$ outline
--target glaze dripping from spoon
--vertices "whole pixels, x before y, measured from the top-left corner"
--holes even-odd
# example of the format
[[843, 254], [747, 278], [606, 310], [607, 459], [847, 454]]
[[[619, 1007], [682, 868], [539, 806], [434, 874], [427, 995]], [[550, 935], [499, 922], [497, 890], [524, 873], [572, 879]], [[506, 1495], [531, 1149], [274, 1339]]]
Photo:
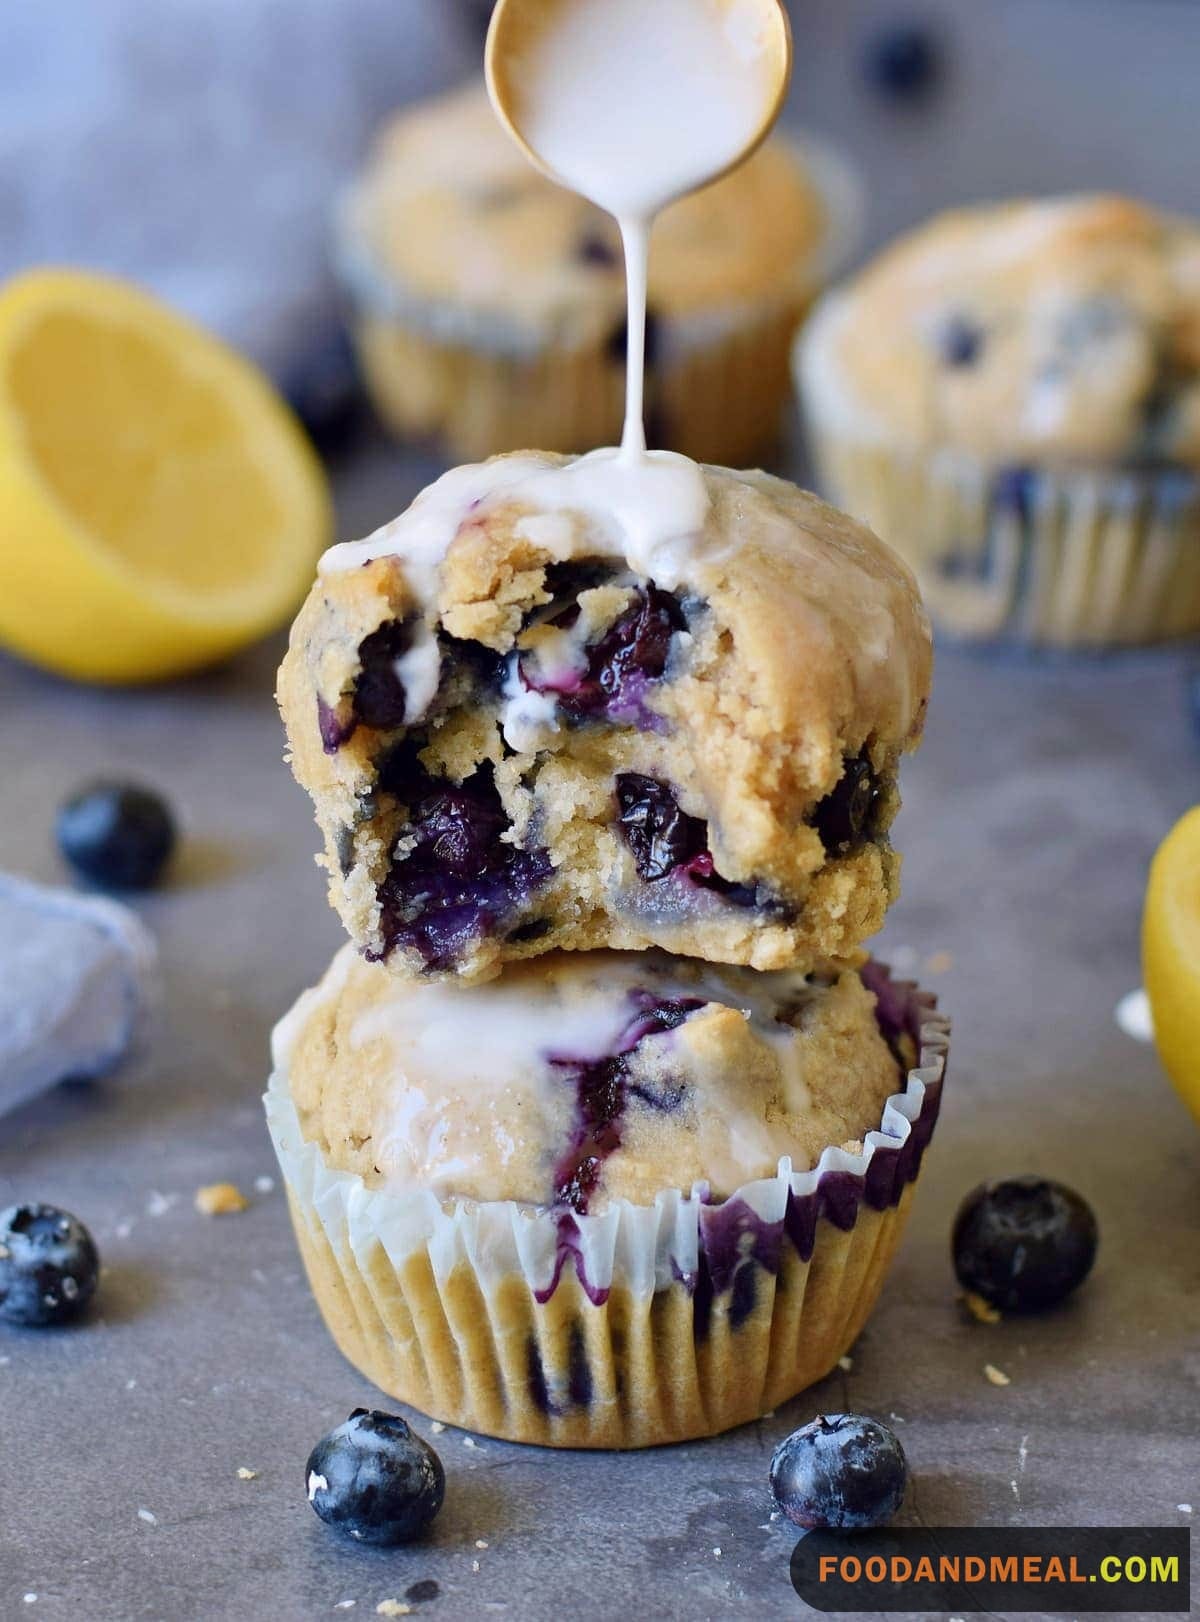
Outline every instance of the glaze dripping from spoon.
[[628, 465], [646, 457], [643, 403], [646, 308], [650, 236], [654, 219], [667, 204], [720, 177], [748, 157], [771, 129], [786, 93], [791, 67], [791, 33], [780, 0], [498, 0], [489, 31], [485, 61], [489, 91], [499, 117], [537, 168], [616, 217], [624, 244], [628, 297], [626, 413], [619, 461]]

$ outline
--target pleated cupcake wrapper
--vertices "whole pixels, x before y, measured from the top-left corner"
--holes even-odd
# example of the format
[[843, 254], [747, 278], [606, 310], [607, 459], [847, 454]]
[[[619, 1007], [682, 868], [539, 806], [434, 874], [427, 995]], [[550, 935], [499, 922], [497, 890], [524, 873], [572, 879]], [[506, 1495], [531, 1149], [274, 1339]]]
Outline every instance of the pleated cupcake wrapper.
[[824, 494], [867, 523], [914, 567], [930, 614], [941, 628], [966, 639], [1062, 648], [1096, 648], [1147, 644], [1200, 632], [1200, 477], [1184, 469], [1061, 469], [1034, 465], [997, 469], [956, 451], [922, 455], [893, 445], [859, 421], [822, 349], [829, 322], [820, 312], [796, 345], [796, 368], [811, 448]]
[[863, 975], [878, 996], [881, 1027], [890, 1038], [909, 1035], [920, 1051], [902, 1092], [888, 1098], [879, 1130], [867, 1134], [860, 1154], [830, 1146], [814, 1169], [797, 1173], [784, 1157], [774, 1177], [750, 1181], [718, 1205], [703, 1190], [662, 1192], [650, 1207], [617, 1201], [595, 1217], [537, 1210], [514, 1202], [441, 1201], [426, 1190], [368, 1189], [358, 1176], [328, 1168], [317, 1146], [304, 1139], [282, 1066], [273, 1074], [266, 1099], [268, 1118], [309, 1278], [327, 1323], [346, 1356], [385, 1391], [446, 1422], [516, 1440], [566, 1446], [637, 1446], [714, 1433], [759, 1415], [826, 1374], [862, 1329], [899, 1236], [939, 1104], [950, 1028], [932, 998], [869, 964]]
[[[460, 457], [476, 458], [514, 448], [578, 451], [614, 441], [620, 433], [624, 395], [623, 367], [610, 352], [610, 333], [522, 322], [499, 310], [484, 310], [420, 293], [379, 262], [367, 228], [370, 193], [354, 189], [341, 201], [335, 216], [333, 259], [351, 307], [355, 340], [371, 394], [383, 419], [402, 436], [441, 434]], [[836, 153], [807, 138], [794, 144], [821, 194], [827, 225], [821, 244], [772, 297], [734, 303], [662, 322], [650, 411], [660, 417], [670, 447], [701, 460], [740, 463], [773, 438], [788, 389], [788, 349], [798, 319], [823, 284], [847, 261], [861, 234], [862, 202], [857, 180]]]

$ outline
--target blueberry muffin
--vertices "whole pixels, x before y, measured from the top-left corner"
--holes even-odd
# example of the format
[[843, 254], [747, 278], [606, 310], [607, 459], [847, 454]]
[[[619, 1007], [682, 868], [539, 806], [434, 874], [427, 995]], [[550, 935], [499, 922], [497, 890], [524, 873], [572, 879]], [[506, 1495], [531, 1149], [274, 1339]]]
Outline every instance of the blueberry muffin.
[[1004, 636], [1062, 646], [1144, 642], [1200, 630], [1200, 227], [1117, 196], [1088, 196], [978, 208], [944, 215], [893, 246], [849, 284], [823, 301], [798, 344], [798, 376], [823, 484], [832, 497], [871, 524], [915, 566], [934, 619], [964, 636]]
[[889, 844], [900, 755], [919, 740], [930, 680], [929, 632], [911, 574], [870, 532], [791, 485], [763, 474], [703, 468], [666, 452], [633, 463], [607, 450], [574, 461], [533, 452], [454, 470], [424, 492], [406, 513], [365, 541], [332, 548], [295, 624], [278, 685], [295, 775], [315, 801], [334, 905], [359, 948], [401, 972], [486, 977], [506, 961], [563, 949], [662, 947], [681, 954], [769, 969], [848, 957], [879, 927], [897, 885], [898, 857]]
[[302, 1252], [320, 1309], [344, 1354], [383, 1389], [443, 1420], [511, 1439], [568, 1446], [639, 1446], [713, 1433], [760, 1415], [829, 1371], [863, 1326], [899, 1237], [939, 1104], [947, 1032], [929, 1001], [877, 969], [765, 974], [651, 954], [553, 953], [476, 987], [400, 980], [346, 948], [276, 1030], [268, 1112]]
[[[404, 111], [384, 130], [339, 215], [336, 258], [352, 304], [354, 334], [368, 382], [384, 419], [402, 436], [437, 434], [464, 460], [534, 444], [553, 450], [580, 451], [619, 440], [624, 397], [625, 289], [619, 235], [609, 216], [535, 172], [499, 125], [481, 82]], [[733, 175], [668, 210], [656, 228], [650, 268], [647, 403], [651, 441], [703, 459], [738, 465], [774, 438], [788, 389], [787, 354], [800, 314], [844, 253], [856, 211], [852, 189], [838, 162], [816, 146], [774, 140]]]

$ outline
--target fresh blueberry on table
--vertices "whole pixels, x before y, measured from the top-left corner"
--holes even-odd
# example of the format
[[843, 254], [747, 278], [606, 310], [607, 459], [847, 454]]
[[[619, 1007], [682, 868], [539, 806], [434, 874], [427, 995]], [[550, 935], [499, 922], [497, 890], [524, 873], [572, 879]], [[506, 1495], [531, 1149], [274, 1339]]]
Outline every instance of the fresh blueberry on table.
[[331, 459], [347, 448], [366, 418], [365, 398], [349, 336], [339, 327], [322, 335], [285, 370], [279, 381], [281, 391], [303, 426], [318, 453], [324, 458]]
[[170, 809], [160, 795], [136, 784], [99, 780], [79, 790], [59, 808], [56, 827], [58, 845], [63, 856], [81, 877], [100, 887], [113, 890], [144, 890], [156, 884], [176, 844], [176, 826]]
[[81, 1311], [95, 1291], [99, 1269], [99, 1256], [89, 1231], [75, 1216], [47, 1204], [24, 1204], [0, 1212], [0, 1320], [24, 1326], [44, 1327], [67, 1322]]
[[952, 1245], [955, 1272], [962, 1286], [1001, 1310], [1017, 1312], [1035, 1311], [1056, 1304], [1082, 1283], [1092, 1268], [1098, 1245], [1098, 1226], [1092, 1209], [1079, 1194], [1058, 1182], [1035, 1176], [1025, 1176], [978, 1187], [965, 1197], [954, 1222]]
[[852, 1414], [822, 1415], [791, 1433], [775, 1450], [770, 1467], [771, 1490], [780, 1509], [788, 1519], [801, 1528], [851, 1531], [883, 1526], [895, 1515], [903, 1500], [907, 1479], [907, 1461], [899, 1440], [889, 1427], [867, 1416]]
[[926, 100], [936, 89], [942, 76], [943, 60], [939, 42], [931, 27], [919, 22], [901, 23], [892, 22], [882, 27], [867, 40], [863, 58], [864, 73], [869, 86], [882, 98], [895, 103], [912, 104]]
[[358, 1541], [379, 1546], [394, 1546], [412, 1541], [422, 1533], [440, 1509], [444, 1495], [444, 1471], [438, 1455], [399, 1416], [359, 1408], [318, 1443], [310, 1455], [305, 1472], [309, 1502], [322, 1521]]

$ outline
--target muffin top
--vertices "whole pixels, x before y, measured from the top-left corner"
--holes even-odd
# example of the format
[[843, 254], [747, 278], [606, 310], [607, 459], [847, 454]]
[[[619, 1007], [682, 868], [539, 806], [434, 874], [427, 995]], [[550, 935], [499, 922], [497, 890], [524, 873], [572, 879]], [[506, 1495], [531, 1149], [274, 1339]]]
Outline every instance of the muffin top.
[[799, 1170], [809, 1169], [829, 1145], [859, 1152], [864, 1133], [879, 1128], [885, 1100], [904, 1086], [900, 1065], [878, 1029], [874, 997], [852, 970], [813, 977], [790, 971], [762, 975], [660, 954], [559, 953], [509, 967], [499, 980], [466, 988], [397, 980], [346, 946], [315, 989], [305, 995], [275, 1032], [275, 1063], [286, 1068], [305, 1138], [317, 1144], [330, 1167], [360, 1175], [368, 1187], [427, 1189], [440, 1198], [508, 1200], [596, 1215], [614, 1198], [650, 1205], [660, 1191], [703, 1183], [720, 1199], [752, 1179], [774, 1176], [783, 1155]]
[[1119, 196], [1082, 196], [990, 206], [947, 213], [896, 243], [821, 306], [803, 343], [803, 383], [828, 427], [920, 450], [954, 449], [993, 464], [1030, 460], [1043, 464], [1200, 465], [1200, 227]]
[[[405, 725], [437, 715], [439, 667], [433, 634], [454, 639], [454, 658], [468, 642], [503, 655], [518, 646], [548, 665], [571, 656], [612, 619], [612, 589], [584, 594], [566, 640], [538, 620], [555, 601], [553, 580], [565, 569], [617, 569], [620, 590], [639, 580], [706, 607], [713, 665], [704, 678], [663, 682], [637, 729], [652, 735], [706, 726], [712, 795], [753, 775], [755, 794], [814, 802], [835, 787], [845, 756], [870, 746], [897, 750], [916, 746], [924, 723], [932, 666], [930, 630], [915, 581], [906, 564], [867, 528], [788, 481], [763, 473], [701, 466], [671, 452], [652, 452], [630, 464], [618, 451], [601, 450], [576, 459], [528, 451], [454, 469], [427, 488], [401, 516], [363, 540], [334, 546], [323, 557], [317, 582], [295, 622], [279, 685], [296, 767], [318, 789], [353, 782], [357, 762], [373, 741], [356, 728], [332, 751], [316, 723], [311, 681], [326, 709], [344, 708], [360, 667], [360, 640], [384, 614], [416, 625], [406, 654]], [[527, 748], [529, 696], [509, 698], [503, 720], [509, 747]], [[729, 837], [758, 814], [750, 802], [726, 808]]]
[[[497, 121], [481, 82], [447, 95], [405, 110], [383, 131], [347, 205], [342, 243], [344, 269], [369, 297], [381, 295], [381, 279], [392, 298], [484, 314], [495, 323], [496, 342], [522, 337], [583, 343], [615, 332], [624, 320], [625, 293], [621, 247], [615, 222], [593, 205], [536, 172]], [[811, 287], [825, 268], [833, 233], [821, 192], [796, 148], [775, 139], [730, 176], [668, 208], [656, 227], [649, 274], [649, 306], [658, 314], [685, 317], [753, 300], [791, 298]]]

